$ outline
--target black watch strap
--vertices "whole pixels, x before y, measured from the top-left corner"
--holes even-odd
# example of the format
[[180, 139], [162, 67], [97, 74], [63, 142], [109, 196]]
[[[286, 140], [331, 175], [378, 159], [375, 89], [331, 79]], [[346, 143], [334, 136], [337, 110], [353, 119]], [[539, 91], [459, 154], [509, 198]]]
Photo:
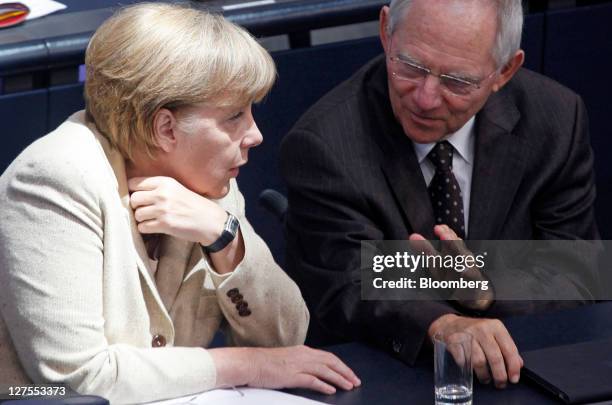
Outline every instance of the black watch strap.
[[218, 239], [211, 244], [207, 246], [202, 246], [203, 251], [207, 253], [214, 253], [220, 251], [233, 241], [236, 236], [239, 226], [239, 222], [237, 218], [232, 214], [228, 212], [228, 216], [224, 224], [224, 228], [221, 234]]

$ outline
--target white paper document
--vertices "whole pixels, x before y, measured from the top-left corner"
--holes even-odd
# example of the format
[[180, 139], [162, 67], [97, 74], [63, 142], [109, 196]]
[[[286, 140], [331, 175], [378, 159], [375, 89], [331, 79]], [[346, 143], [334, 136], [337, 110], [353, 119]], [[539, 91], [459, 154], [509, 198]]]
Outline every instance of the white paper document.
[[273, 390], [252, 388], [237, 388], [235, 389], [219, 389], [174, 399], [147, 403], [150, 405], [246, 405], [320, 405], [324, 403], [285, 393]]

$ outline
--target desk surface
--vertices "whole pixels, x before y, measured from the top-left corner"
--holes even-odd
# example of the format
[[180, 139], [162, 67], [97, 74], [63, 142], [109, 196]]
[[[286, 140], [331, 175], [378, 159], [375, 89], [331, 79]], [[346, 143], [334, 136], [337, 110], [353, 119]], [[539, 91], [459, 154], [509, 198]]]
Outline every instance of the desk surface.
[[[94, 0], [90, 1], [74, 0], [63, 0], [69, 7], [60, 12], [38, 19], [27, 21], [21, 25], [0, 31], [0, 74], [7, 75], [26, 70], [46, 69], [50, 66], [57, 66], [82, 63], [87, 44], [92, 34], [104, 20], [111, 16], [118, 5], [130, 5], [144, 0]], [[320, 28], [372, 20], [376, 19], [381, 8], [388, 0], [276, 0], [272, 3], [235, 0], [188, 1], [194, 7], [202, 8], [221, 13], [230, 20], [245, 27], [257, 36], [264, 36], [286, 34]], [[226, 6], [244, 4], [250, 6], [227, 9]], [[164, 0], [166, 2], [187, 3], [183, 0]]]
[[[255, 27], [260, 28], [256, 33], [258, 34], [265, 30], [261, 27], [262, 24], [283, 25], [279, 30], [284, 31], [287, 27], [283, 22], [288, 19], [300, 18], [309, 20], [309, 25], [317, 25], [317, 20], [325, 19], [334, 13], [345, 13], [345, 18], [351, 18], [351, 13], [365, 9], [374, 20], [377, 15], [377, 11], [387, 2], [383, 0], [274, 0], [274, 3], [240, 0], [210, 0], [196, 1], [174, 0], [163, 0], [163, 2], [182, 3], [187, 3], [197, 8], [202, 8], [217, 12], [221, 12], [231, 20], [250, 28]], [[35, 40], [45, 40], [52, 38], [83, 33], [91, 34], [117, 7], [141, 2], [145, 0], [125, 0], [121, 1], [113, 0], [62, 0], [68, 8], [41, 18], [28, 21], [21, 25], [0, 31], [0, 45], [5, 45]], [[225, 10], [226, 6], [244, 6]]]
[[[326, 396], [302, 390], [294, 390], [290, 392], [330, 404], [343, 404], [358, 405], [365, 404], [388, 405], [433, 403], [433, 362], [430, 356], [419, 361], [416, 366], [410, 367], [380, 351], [359, 343], [350, 343], [327, 348], [346, 362], [362, 380], [363, 386], [351, 392], [340, 392], [332, 396]], [[612, 302], [578, 308], [561, 312], [509, 318], [504, 321], [521, 351], [604, 338], [612, 336]], [[474, 389], [474, 404], [559, 404], [554, 398], [523, 378], [519, 384], [510, 386], [503, 390], [498, 390], [490, 385], [480, 385], [475, 378]]]

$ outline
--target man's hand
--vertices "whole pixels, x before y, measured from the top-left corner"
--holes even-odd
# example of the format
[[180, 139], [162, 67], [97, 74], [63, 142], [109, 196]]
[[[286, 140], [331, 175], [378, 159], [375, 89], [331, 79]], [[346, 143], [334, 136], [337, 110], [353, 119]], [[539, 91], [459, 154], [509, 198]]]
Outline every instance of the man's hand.
[[[451, 228], [446, 225], [435, 225], [434, 232], [441, 241], [441, 251], [439, 252], [420, 234], [414, 233], [409, 236], [409, 240], [413, 248], [418, 251], [422, 251], [428, 255], [432, 255], [473, 256], [473, 254]], [[489, 308], [495, 300], [493, 287], [491, 286], [486, 290], [470, 290], [456, 289], [448, 299], [456, 301], [465, 308], [472, 310], [483, 311]], [[484, 273], [475, 267], [469, 267], [461, 272], [443, 269], [429, 268], [429, 272], [435, 279], [448, 281], [462, 278], [468, 281], [486, 281], [490, 282]]]
[[458, 332], [464, 332], [473, 335], [472, 356], [472, 366], [479, 380], [483, 383], [489, 383], [493, 379], [497, 388], [505, 388], [507, 382], [518, 383], [520, 376], [520, 370], [523, 366], [523, 361], [514, 342], [509, 333], [501, 321], [497, 319], [482, 319], [459, 316], [452, 314], [442, 316], [432, 323], [428, 331], [430, 338], [437, 334], [448, 336]]

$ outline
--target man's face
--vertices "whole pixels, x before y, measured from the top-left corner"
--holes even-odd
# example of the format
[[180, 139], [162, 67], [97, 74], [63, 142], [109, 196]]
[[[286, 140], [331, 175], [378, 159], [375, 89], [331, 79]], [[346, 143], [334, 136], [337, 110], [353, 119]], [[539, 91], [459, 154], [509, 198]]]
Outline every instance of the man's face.
[[[418, 143], [432, 143], [459, 129], [480, 110], [493, 90], [499, 76], [491, 53], [496, 35], [496, 10], [477, 2], [428, 1], [416, 0], [392, 33], [383, 38], [386, 56], [390, 101], [395, 115], [409, 138]], [[405, 80], [401, 74], [403, 61], [408, 61], [413, 65], [430, 69], [432, 74], [416, 79]], [[468, 94], [456, 94], [446, 79], [442, 80], [436, 76], [441, 74], [458, 78], [478, 86], [470, 86]]]

